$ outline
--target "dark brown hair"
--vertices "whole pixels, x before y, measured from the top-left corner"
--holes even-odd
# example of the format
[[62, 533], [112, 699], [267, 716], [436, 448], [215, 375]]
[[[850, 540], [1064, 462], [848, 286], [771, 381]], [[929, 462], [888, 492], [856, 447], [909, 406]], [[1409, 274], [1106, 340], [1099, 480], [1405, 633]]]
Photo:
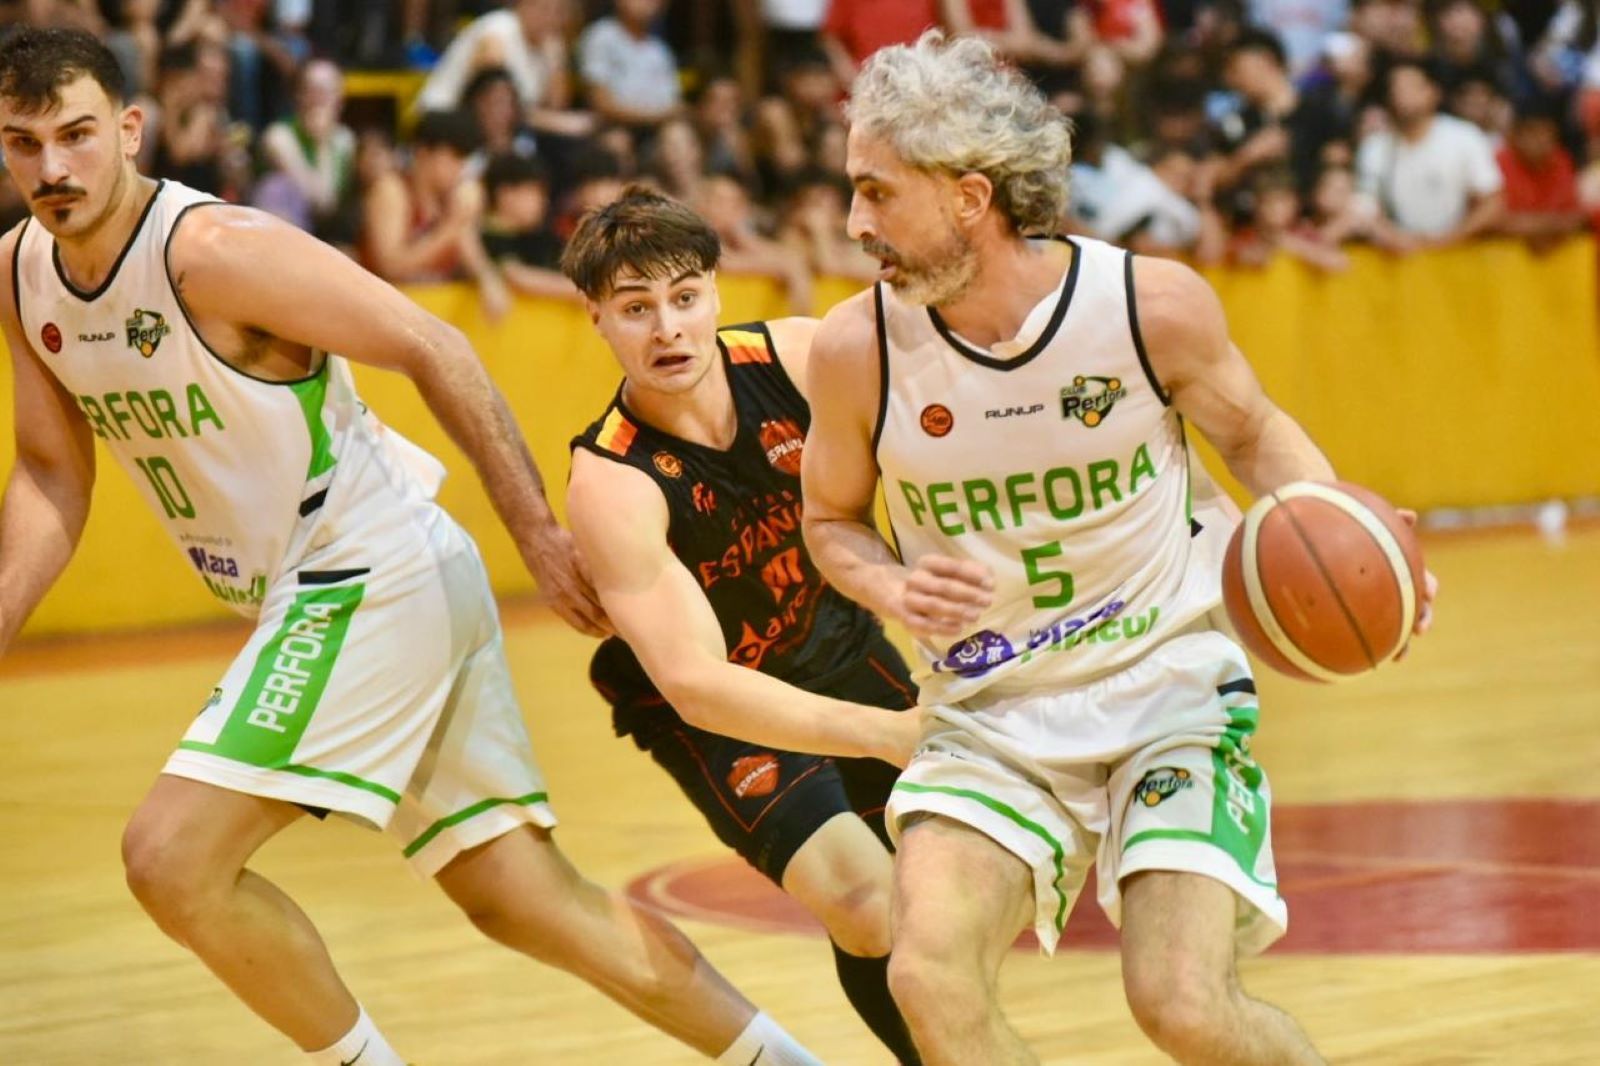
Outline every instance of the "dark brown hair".
[[60, 88], [82, 76], [92, 77], [115, 105], [120, 106], [125, 97], [125, 78], [112, 52], [94, 35], [78, 29], [23, 27], [0, 40], [0, 96], [17, 105], [22, 112], [32, 114], [61, 106]]
[[673, 278], [688, 273], [705, 273], [715, 269], [720, 258], [720, 240], [707, 223], [688, 206], [641, 185], [631, 185], [613, 202], [585, 215], [563, 252], [560, 270], [589, 298], [599, 300], [610, 291], [619, 273], [626, 269], [645, 279]]

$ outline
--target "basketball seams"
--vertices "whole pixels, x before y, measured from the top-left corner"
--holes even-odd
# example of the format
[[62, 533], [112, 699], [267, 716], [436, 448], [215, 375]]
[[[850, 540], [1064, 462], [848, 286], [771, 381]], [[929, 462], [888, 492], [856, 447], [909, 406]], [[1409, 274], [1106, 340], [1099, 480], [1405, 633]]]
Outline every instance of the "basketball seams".
[[1370, 667], [1375, 668], [1378, 664], [1365, 633], [1348, 604], [1342, 592], [1292, 508], [1284, 507], [1283, 514], [1337, 605], [1355, 637]]
[[1262, 584], [1257, 547], [1259, 531], [1268, 512], [1283, 500], [1274, 492], [1256, 501], [1246, 513], [1241, 541], [1241, 571], [1252, 612], [1266, 638], [1283, 657], [1309, 677], [1326, 682], [1333, 682], [1345, 679], [1346, 675], [1327, 669], [1308, 656], [1289, 636], [1279, 621]]
[[[1274, 495], [1274, 499], [1310, 498], [1320, 500], [1338, 508], [1361, 526], [1385, 555], [1401, 602], [1401, 618], [1395, 647], [1380, 657], [1370, 655], [1375, 667], [1379, 662], [1392, 660], [1406, 645], [1416, 620], [1417, 598], [1409, 562], [1393, 532], [1361, 501], [1335, 487], [1311, 482], [1302, 482], [1286, 486]], [[1309, 551], [1311, 546], [1297, 522], [1294, 527]], [[1344, 602], [1337, 588], [1330, 583], [1343, 608]], [[1366, 637], [1357, 625], [1357, 631], [1366, 648]], [[1322, 564], [1313, 551], [1312, 556], [1321, 570]]]

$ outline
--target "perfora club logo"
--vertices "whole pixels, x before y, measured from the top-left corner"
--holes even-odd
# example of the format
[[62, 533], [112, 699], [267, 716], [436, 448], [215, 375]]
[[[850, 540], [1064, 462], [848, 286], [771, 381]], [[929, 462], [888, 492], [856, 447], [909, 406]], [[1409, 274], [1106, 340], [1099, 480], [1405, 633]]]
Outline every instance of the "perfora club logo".
[[1182, 790], [1192, 788], [1194, 783], [1189, 769], [1174, 767], [1161, 767], [1148, 772], [1141, 778], [1134, 791], [1134, 801], [1146, 807], [1155, 807]]
[[127, 341], [127, 345], [147, 359], [153, 356], [163, 337], [171, 332], [171, 328], [159, 312], [137, 309], [125, 324]]
[[1117, 401], [1126, 397], [1128, 393], [1119, 378], [1081, 375], [1074, 377], [1072, 385], [1061, 390], [1062, 417], [1077, 419], [1090, 429], [1098, 426], [1108, 417]]

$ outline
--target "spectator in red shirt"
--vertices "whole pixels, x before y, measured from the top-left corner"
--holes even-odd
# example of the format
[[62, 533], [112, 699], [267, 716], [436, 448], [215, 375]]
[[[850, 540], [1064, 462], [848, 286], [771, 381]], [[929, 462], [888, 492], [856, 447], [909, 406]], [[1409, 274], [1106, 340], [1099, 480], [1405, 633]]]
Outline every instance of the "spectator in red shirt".
[[832, 0], [821, 31], [821, 40], [841, 82], [848, 84], [854, 77], [861, 64], [876, 51], [888, 45], [913, 43], [925, 30], [941, 24], [936, 0]]
[[1568, 236], [1590, 226], [1591, 220], [1579, 203], [1575, 168], [1571, 158], [1560, 142], [1559, 112], [1547, 104], [1535, 103], [1520, 107], [1506, 143], [1497, 151], [1496, 159], [1504, 178], [1505, 213], [1499, 228], [1502, 233], [1524, 238], [1535, 251], [1547, 251]]

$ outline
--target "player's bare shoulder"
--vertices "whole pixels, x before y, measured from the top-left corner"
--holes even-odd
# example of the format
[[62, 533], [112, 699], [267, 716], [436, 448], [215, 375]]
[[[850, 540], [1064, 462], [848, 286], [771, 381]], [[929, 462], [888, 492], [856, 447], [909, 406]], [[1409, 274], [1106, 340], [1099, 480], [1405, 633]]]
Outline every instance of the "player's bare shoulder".
[[874, 292], [870, 288], [838, 304], [824, 317], [811, 342], [807, 392], [813, 406], [822, 403], [875, 411], [879, 388], [877, 318]]
[[1153, 370], [1168, 392], [1228, 353], [1228, 332], [1222, 305], [1211, 285], [1192, 268], [1172, 260], [1136, 255], [1133, 260], [1133, 315], [1142, 345]]

